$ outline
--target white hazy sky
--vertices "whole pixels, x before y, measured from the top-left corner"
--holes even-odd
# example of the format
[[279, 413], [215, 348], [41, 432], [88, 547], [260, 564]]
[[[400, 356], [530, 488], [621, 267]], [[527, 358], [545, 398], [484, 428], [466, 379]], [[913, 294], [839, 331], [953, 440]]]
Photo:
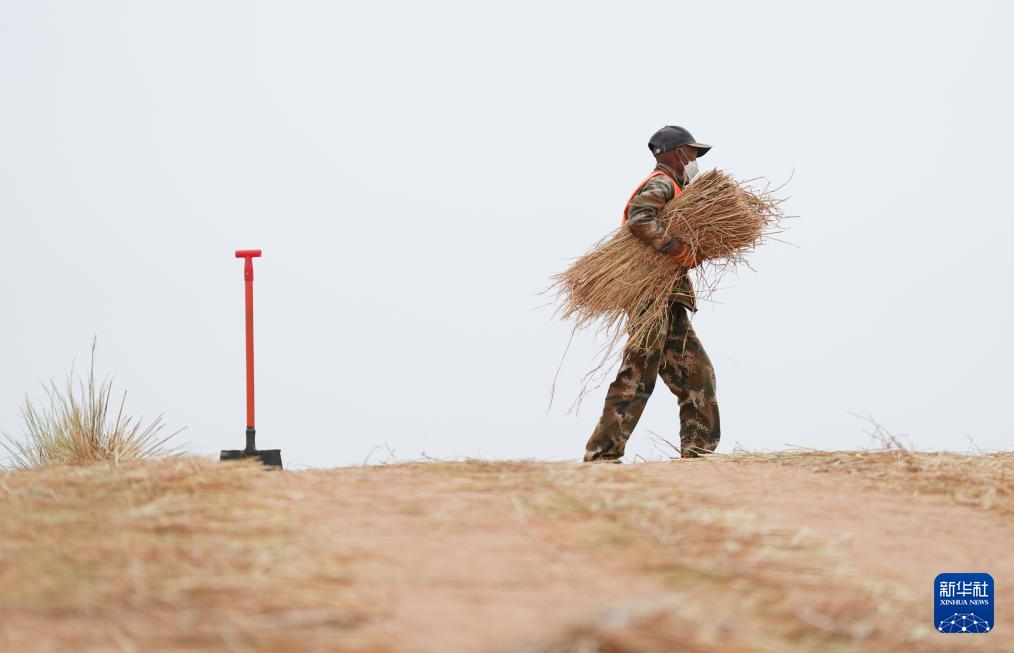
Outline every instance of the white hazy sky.
[[[132, 413], [165, 416], [197, 453], [242, 447], [244, 426], [242, 269], [233, 249], [262, 247], [257, 266], [258, 445], [281, 450], [289, 467], [358, 464], [379, 444], [398, 456], [578, 458], [599, 414], [605, 387], [591, 393], [576, 416], [566, 412], [598, 347], [589, 333], [578, 333], [561, 372], [555, 406], [547, 411], [550, 386], [570, 333], [538, 296], [550, 277], [616, 225], [623, 201], [653, 164], [646, 140], [662, 124], [681, 124], [714, 148], [701, 165], [790, 183], [788, 245], [766, 244], [693, 321], [716, 366], [723, 431], [720, 449], [849, 448], [868, 443], [860, 412], [927, 449], [1010, 448], [1014, 438], [1009, 412], [1014, 324], [1007, 250], [1014, 237], [1009, 191], [1014, 147], [1010, 2], [627, 2], [144, 2], [1, 0], [0, 10], [0, 430], [17, 435], [24, 396], [41, 399], [40, 383], [86, 363], [91, 339], [98, 336], [98, 370], [114, 375]], [[659, 383], [627, 452], [652, 456], [651, 433], [676, 438], [676, 399]]]

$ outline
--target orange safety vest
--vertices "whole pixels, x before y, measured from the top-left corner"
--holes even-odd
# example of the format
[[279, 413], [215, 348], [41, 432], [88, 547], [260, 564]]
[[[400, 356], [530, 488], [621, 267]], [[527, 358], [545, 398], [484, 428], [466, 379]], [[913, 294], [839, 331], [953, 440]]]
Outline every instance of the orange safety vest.
[[675, 190], [674, 198], [680, 196], [682, 192], [678, 183], [667, 173], [661, 170], [653, 170], [633, 191], [627, 201], [622, 212], [621, 227], [625, 226], [627, 219], [627, 212], [633, 199], [648, 181], [657, 176], [665, 176], [672, 182]]

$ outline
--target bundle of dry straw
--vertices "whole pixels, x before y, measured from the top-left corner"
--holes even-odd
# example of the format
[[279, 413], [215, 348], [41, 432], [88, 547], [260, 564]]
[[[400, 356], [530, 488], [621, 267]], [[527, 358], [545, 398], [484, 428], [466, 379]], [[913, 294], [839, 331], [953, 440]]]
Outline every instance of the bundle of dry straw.
[[[671, 257], [657, 252], [623, 227], [598, 243], [564, 272], [555, 276], [551, 289], [556, 291], [561, 304], [559, 312], [563, 319], [575, 319], [575, 329], [597, 323], [611, 335], [606, 354], [612, 353], [626, 326], [630, 346], [648, 348], [667, 328], [668, 305], [675, 285], [688, 272]], [[753, 180], [738, 182], [726, 172], [712, 170], [699, 176], [676, 198], [665, 206], [659, 218], [669, 237], [675, 236], [690, 246], [697, 259], [705, 262], [696, 270], [698, 296], [709, 297], [723, 274], [746, 262], [745, 256], [767, 237], [779, 232], [780, 202], [767, 187], [757, 192], [749, 186]]]

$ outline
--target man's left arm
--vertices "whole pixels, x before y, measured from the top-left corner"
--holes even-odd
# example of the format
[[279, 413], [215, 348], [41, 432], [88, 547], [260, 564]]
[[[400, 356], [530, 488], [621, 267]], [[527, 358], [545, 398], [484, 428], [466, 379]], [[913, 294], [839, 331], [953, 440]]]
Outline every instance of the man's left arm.
[[661, 253], [675, 258], [681, 266], [691, 268], [698, 264], [689, 245], [675, 237], [667, 237], [664, 228], [657, 218], [665, 204], [674, 198], [676, 192], [673, 182], [666, 177], [659, 175], [650, 179], [632, 199], [627, 209], [627, 219], [626, 224], [631, 233]]

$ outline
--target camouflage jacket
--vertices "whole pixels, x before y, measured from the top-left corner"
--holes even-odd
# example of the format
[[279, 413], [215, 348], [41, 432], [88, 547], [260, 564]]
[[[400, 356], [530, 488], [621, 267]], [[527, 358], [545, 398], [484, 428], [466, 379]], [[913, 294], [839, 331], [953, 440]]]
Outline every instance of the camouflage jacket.
[[[626, 208], [626, 227], [637, 237], [658, 251], [664, 254], [676, 244], [676, 238], [667, 238], [664, 229], [657, 218], [663, 207], [674, 198], [676, 193], [673, 180], [679, 180], [679, 174], [670, 167], [660, 164], [654, 169], [667, 174], [652, 177], [636, 190]], [[696, 313], [696, 297], [688, 275], [684, 275], [676, 283], [673, 289], [672, 299]]]

